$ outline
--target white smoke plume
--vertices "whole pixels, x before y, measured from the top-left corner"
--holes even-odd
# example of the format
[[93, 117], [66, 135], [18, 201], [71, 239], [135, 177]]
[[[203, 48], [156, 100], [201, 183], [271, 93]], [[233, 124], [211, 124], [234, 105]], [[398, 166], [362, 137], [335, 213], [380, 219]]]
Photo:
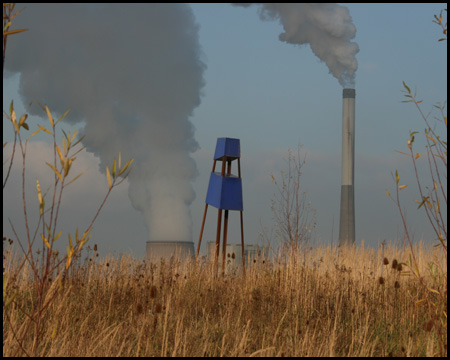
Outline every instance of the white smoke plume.
[[279, 35], [279, 40], [292, 44], [302, 45], [309, 44], [315, 55], [328, 66], [330, 73], [336, 78], [343, 87], [354, 87], [355, 75], [358, 65], [356, 58], [359, 48], [357, 44], [350, 41], [355, 38], [356, 30], [351, 17], [347, 8], [333, 3], [237, 3], [233, 5], [244, 6], [257, 5], [259, 9], [259, 15], [262, 20], [279, 20], [285, 31]]
[[[121, 151], [123, 159], [134, 158], [133, 169], [129, 177], [129, 197], [134, 207], [144, 214], [149, 233], [149, 240], [192, 241], [192, 227], [189, 206], [195, 197], [191, 183], [197, 174], [196, 165], [190, 154], [198, 148], [190, 118], [195, 108], [200, 104], [201, 90], [204, 85], [203, 73], [206, 67], [200, 58], [201, 52], [198, 40], [198, 27], [188, 4], [31, 4], [14, 20], [16, 28], [26, 28], [30, 30], [8, 41], [5, 69], [9, 72], [20, 72], [20, 93], [27, 104], [30, 100], [48, 105], [51, 110], [61, 114], [71, 107], [67, 121], [74, 123], [83, 120], [86, 137], [83, 141], [88, 151], [95, 153], [100, 158], [102, 172]], [[39, 105], [30, 110], [42, 115]]]

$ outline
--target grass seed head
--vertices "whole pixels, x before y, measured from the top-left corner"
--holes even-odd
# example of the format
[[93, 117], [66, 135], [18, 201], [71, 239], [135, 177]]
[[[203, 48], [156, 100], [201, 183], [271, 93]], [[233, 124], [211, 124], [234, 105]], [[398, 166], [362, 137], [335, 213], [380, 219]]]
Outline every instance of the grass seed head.
[[397, 269], [398, 263], [398, 262], [395, 258], [392, 263], [392, 269]]
[[138, 303], [136, 309], [138, 314], [142, 314], [143, 312], [143, 308], [142, 304]]
[[156, 297], [156, 286], [152, 285], [154, 286], [151, 286], [150, 291], [150, 298], [152, 298], [152, 299]]
[[431, 331], [433, 327], [433, 323], [432, 320], [429, 320], [426, 324], [425, 322], [424, 329], [428, 332], [430, 332]]
[[157, 303], [155, 307], [155, 312], [157, 313], [161, 313], [162, 311], [162, 307], [161, 303]]
[[383, 264], [386, 265], [390, 264], [389, 263], [389, 260], [385, 257], [383, 260]]

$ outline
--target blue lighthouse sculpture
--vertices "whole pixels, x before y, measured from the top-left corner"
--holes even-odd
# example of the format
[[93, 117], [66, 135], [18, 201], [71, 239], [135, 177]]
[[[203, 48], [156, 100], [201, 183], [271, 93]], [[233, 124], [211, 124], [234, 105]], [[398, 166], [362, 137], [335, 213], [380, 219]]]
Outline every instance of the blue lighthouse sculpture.
[[[215, 255], [215, 271], [217, 276], [220, 241], [220, 237], [222, 218], [222, 211], [225, 210], [224, 223], [223, 242], [222, 251], [223, 255], [222, 262], [222, 274], [224, 274], [225, 269], [228, 215], [229, 210], [233, 210], [240, 211], [243, 270], [245, 275], [244, 239], [243, 224], [243, 208], [242, 183], [240, 165], [240, 140], [232, 138], [218, 138], [215, 151], [213, 168], [211, 174], [205, 203], [205, 207], [203, 220], [196, 255], [198, 257], [200, 247], [204, 228], [208, 205], [212, 205], [218, 209], [217, 229]], [[237, 160], [238, 168], [238, 176], [231, 174], [231, 165], [234, 160]], [[215, 172], [215, 169], [217, 161], [222, 161], [221, 172]]]

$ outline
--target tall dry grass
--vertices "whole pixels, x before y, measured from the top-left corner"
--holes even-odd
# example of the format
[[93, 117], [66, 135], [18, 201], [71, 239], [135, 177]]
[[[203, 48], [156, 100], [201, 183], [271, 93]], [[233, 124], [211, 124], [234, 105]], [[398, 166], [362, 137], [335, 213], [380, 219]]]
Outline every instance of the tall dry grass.
[[[328, 247], [320, 247], [297, 253], [292, 252], [280, 255], [270, 262], [266, 260], [251, 264], [244, 279], [238, 274], [215, 279], [212, 262], [202, 260], [197, 264], [180, 262], [175, 260], [154, 264], [146, 264], [127, 257], [98, 259], [95, 252], [85, 259], [78, 259], [45, 316], [42, 337], [36, 355], [41, 356], [389, 356], [433, 356], [438, 352], [436, 335], [426, 308], [416, 304], [422, 297], [419, 283], [407, 274], [407, 266], [393, 268], [394, 259], [400, 264], [409, 257], [408, 251], [390, 245], [376, 250], [361, 247], [338, 250]], [[33, 307], [36, 296], [29, 270], [25, 265], [14, 282], [17, 294], [12, 303], [3, 310], [3, 356], [30, 354], [34, 337], [32, 332], [18, 345], [24, 328], [25, 311]], [[431, 250], [419, 245], [415, 249], [423, 279], [437, 287], [427, 264], [432, 262], [441, 266], [440, 292], [445, 293], [445, 310], [447, 282], [446, 262]], [[18, 261], [4, 247], [4, 272], [12, 273]], [[48, 286], [57, 286], [57, 281], [50, 282]]]

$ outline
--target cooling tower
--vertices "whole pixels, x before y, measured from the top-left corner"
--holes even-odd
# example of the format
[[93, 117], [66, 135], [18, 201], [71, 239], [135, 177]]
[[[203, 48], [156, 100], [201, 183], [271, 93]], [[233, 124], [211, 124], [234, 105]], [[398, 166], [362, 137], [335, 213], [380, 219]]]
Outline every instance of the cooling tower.
[[355, 243], [355, 218], [354, 195], [354, 152], [355, 140], [354, 136], [355, 132], [355, 89], [343, 89], [343, 115], [342, 138], [342, 180], [341, 193], [340, 216], [339, 241], [339, 245], [351, 245]]
[[162, 258], [168, 260], [173, 256], [176, 258], [185, 259], [189, 257], [193, 257], [195, 255], [194, 248], [194, 242], [166, 241], [148, 241], [146, 244], [146, 259], [156, 262]]

